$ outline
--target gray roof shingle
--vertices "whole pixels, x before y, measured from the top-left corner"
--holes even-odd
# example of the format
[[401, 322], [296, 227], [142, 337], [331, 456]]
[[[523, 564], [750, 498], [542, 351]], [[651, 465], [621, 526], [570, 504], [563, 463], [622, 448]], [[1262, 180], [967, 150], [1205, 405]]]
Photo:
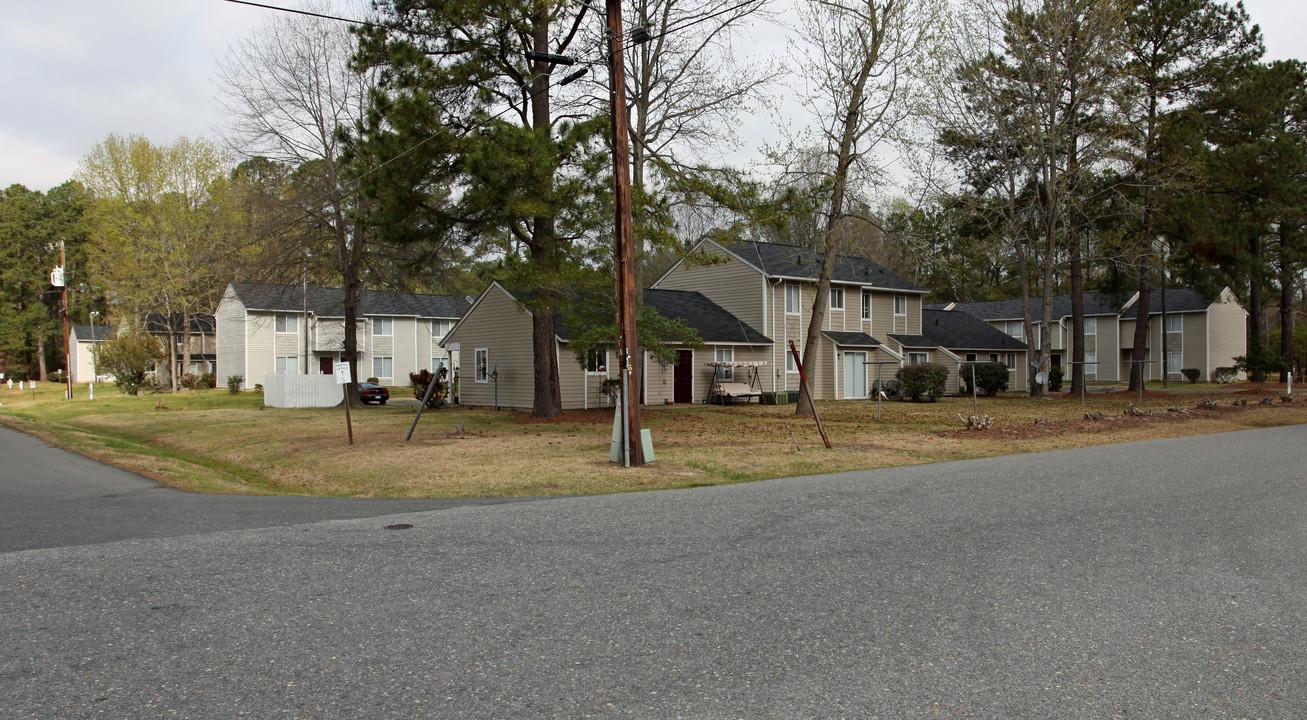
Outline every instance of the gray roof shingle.
[[852, 347], [876, 347], [881, 346], [881, 343], [873, 337], [865, 333], [861, 332], [829, 331], [822, 331], [822, 334], [832, 340], [836, 345]]
[[[689, 291], [654, 289], [643, 289], [642, 296], [644, 304], [654, 308], [666, 318], [682, 320], [693, 329], [705, 343], [735, 343], [765, 345], [773, 344], [770, 339], [697, 291]], [[561, 314], [556, 317], [555, 327], [557, 336], [565, 341], [571, 339], [575, 333]]]
[[923, 335], [938, 345], [949, 348], [973, 350], [998, 350], [1011, 351], [1028, 349], [1026, 343], [1012, 337], [974, 316], [962, 311], [923, 310], [922, 317]]
[[[1206, 310], [1213, 302], [1194, 289], [1182, 288], [1171, 288], [1166, 291], [1167, 313], [1200, 312]], [[1161, 289], [1150, 292], [1149, 316], [1161, 315]], [[1121, 315], [1126, 319], [1135, 319], [1138, 315], [1138, 302], [1136, 301]]]
[[[302, 312], [306, 298], [308, 310], [319, 317], [343, 317], [344, 289], [312, 286], [307, 287], [307, 299], [301, 285], [278, 285], [232, 282], [231, 287], [248, 310], [293, 312]], [[406, 316], [427, 318], [458, 319], [467, 311], [469, 304], [463, 296], [403, 293], [386, 291], [362, 290], [360, 294], [360, 316]]]
[[[964, 303], [957, 303], [955, 309], [965, 312], [986, 321], [1007, 320], [1022, 320], [1021, 298], [1004, 300]], [[1116, 295], [1105, 293], [1083, 293], [1085, 316], [1114, 315], [1119, 312], [1126, 299]], [[1058, 321], [1072, 315], [1071, 295], [1067, 294], [1052, 296], [1052, 319]], [[1031, 297], [1030, 302], [1032, 320], [1038, 322], [1042, 317], [1043, 297]]]
[[[794, 246], [750, 241], [723, 246], [746, 262], [770, 277], [785, 277], [818, 280], [822, 257], [813, 249]], [[917, 293], [927, 293], [924, 288], [888, 270], [871, 259], [839, 255], [836, 259], [832, 277], [833, 282], [858, 284], [878, 288]]]
[[[96, 325], [94, 328], [94, 342], [103, 342], [112, 339], [116, 336], [116, 326]], [[88, 325], [73, 325], [72, 329], [75, 341], [92, 341], [92, 326]]]

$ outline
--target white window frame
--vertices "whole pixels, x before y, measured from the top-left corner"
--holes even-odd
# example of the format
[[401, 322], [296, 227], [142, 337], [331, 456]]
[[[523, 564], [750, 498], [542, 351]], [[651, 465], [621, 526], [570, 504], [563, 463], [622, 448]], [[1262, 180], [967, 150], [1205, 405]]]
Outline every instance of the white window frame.
[[[734, 358], [733, 353], [735, 348], [731, 347], [719, 347], [714, 349], [714, 360], [720, 362], [733, 362]], [[714, 368], [716, 376], [725, 381], [734, 381], [733, 372], [734, 368], [726, 367], [719, 367]]]
[[431, 323], [432, 338], [441, 338], [448, 334], [449, 330], [452, 329], [453, 321], [447, 320], [433, 320]]
[[894, 315], [897, 317], [906, 317], [907, 313], [907, 296], [904, 294], [896, 294], [894, 297]]
[[869, 322], [872, 318], [872, 293], [864, 289], [861, 294], [861, 319]]
[[1005, 326], [1005, 333], [1011, 337], [1021, 340], [1024, 339], [1024, 325], [1023, 321], [1006, 321]]
[[929, 352], [911, 351], [907, 353], [908, 365], [920, 365], [929, 364]]
[[279, 312], [274, 314], [274, 332], [280, 334], [294, 334], [298, 333], [298, 316], [291, 313], [283, 313]]
[[[1173, 334], [1178, 334], [1183, 332], [1183, 317], [1178, 314], [1172, 314], [1168, 313], [1165, 317], [1164, 324], [1165, 332]], [[1177, 326], [1174, 328], [1170, 327], [1173, 323]]]
[[[373, 371], [372, 376], [379, 379], [386, 378], [394, 378], [393, 356], [373, 356]], [[378, 372], [378, 362], [382, 364], [381, 370], [388, 370], [388, 372]], [[385, 365], [389, 365], [388, 369]]]
[[1097, 380], [1097, 367], [1098, 361], [1096, 352], [1086, 352], [1084, 362], [1085, 374], [1086, 378], [1092, 375]]
[[442, 357], [432, 357], [431, 360], [430, 370], [433, 374], [438, 374], [439, 368], [443, 365], [447, 366], [448, 362], [448, 358]]
[[388, 337], [393, 336], [393, 319], [388, 317], [376, 317], [372, 319], [373, 325], [373, 335], [376, 337]]
[[785, 370], [787, 374], [798, 374], [799, 370], [793, 353], [786, 349], [784, 353], [786, 359]]
[[[586, 355], [583, 367], [587, 375], [609, 375], [608, 369], [609, 365], [609, 352], [607, 348], [592, 348]], [[595, 362], [596, 360], [600, 361], [596, 366]]]
[[488, 348], [474, 348], [474, 382], [484, 384], [489, 383], [489, 369]]
[[[1168, 376], [1182, 376], [1181, 370], [1183, 365], [1183, 350], [1168, 350], [1166, 354], [1167, 360], [1167, 372]], [[1172, 363], [1170, 358], [1174, 358], [1176, 362]]]
[[844, 301], [844, 288], [840, 287], [831, 287], [829, 296], [830, 302], [830, 309], [835, 310], [844, 310], [845, 306]]
[[802, 295], [800, 286], [792, 283], [787, 283], [784, 287], [785, 315], [800, 315], [802, 307]]
[[1084, 326], [1083, 333], [1086, 335], [1097, 335], [1097, 317], [1088, 317], [1084, 319]]
[[274, 374], [283, 375], [298, 375], [300, 368], [298, 356], [275, 356]]

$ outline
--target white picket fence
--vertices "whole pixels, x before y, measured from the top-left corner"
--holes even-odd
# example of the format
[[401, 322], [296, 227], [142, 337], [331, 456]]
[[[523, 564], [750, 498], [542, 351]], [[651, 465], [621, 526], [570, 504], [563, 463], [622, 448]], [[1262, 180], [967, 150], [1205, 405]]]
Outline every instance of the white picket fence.
[[265, 373], [263, 384], [264, 388], [264, 404], [271, 407], [284, 408], [319, 407], [331, 407], [340, 403], [344, 396], [342, 384], [338, 384], [334, 375], [297, 375]]

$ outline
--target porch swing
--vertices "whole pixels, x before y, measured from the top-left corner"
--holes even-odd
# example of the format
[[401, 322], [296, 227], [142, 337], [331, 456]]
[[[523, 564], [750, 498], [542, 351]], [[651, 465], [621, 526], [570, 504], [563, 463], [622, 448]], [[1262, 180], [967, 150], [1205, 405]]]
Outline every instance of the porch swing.
[[[762, 392], [758, 368], [770, 365], [769, 361], [712, 361], [704, 364], [713, 368], [713, 381], [706, 402], [717, 402], [724, 405], [742, 397], [746, 403], [751, 399], [756, 398], [761, 402]], [[746, 368], [749, 372], [748, 382], [725, 381], [724, 376], [726, 369]]]

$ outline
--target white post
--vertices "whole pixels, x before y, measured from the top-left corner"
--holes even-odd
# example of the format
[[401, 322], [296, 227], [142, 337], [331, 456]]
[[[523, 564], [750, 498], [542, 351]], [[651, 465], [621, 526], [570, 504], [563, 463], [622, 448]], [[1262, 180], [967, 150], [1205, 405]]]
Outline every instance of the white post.
[[94, 400], [94, 387], [93, 383], [88, 383], [88, 396], [90, 400]]

